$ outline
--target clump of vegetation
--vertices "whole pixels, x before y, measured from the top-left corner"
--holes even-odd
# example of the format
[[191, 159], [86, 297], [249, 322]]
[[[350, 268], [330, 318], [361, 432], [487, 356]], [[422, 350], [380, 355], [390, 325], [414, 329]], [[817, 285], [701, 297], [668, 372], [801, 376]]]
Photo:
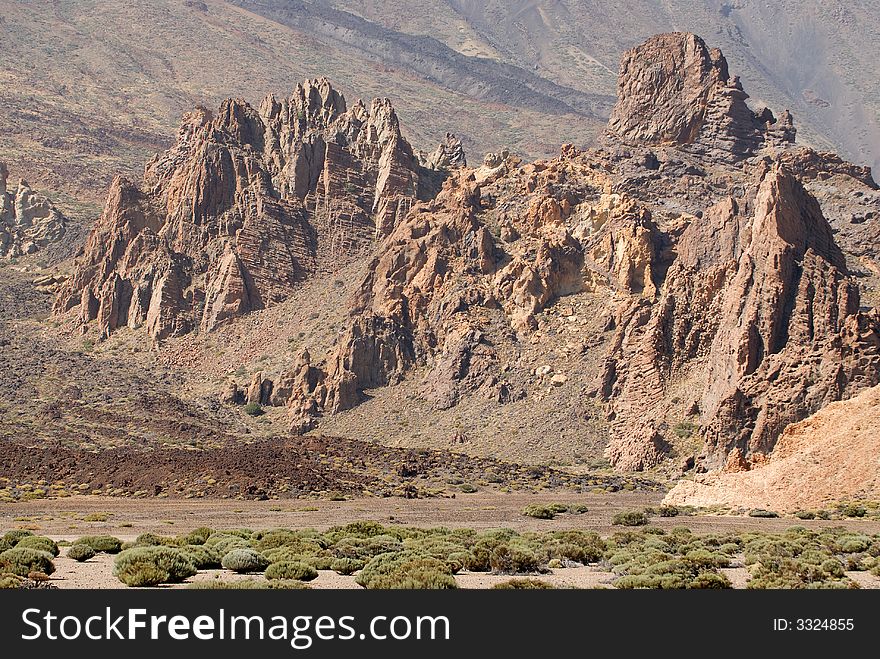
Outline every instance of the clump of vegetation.
[[492, 572], [503, 574], [519, 574], [536, 572], [540, 566], [540, 562], [537, 556], [529, 547], [516, 544], [500, 544], [493, 549], [489, 556], [489, 564]]
[[762, 509], [753, 509], [748, 512], [748, 517], [759, 518], [778, 518], [779, 514], [773, 511], [766, 510]]
[[516, 578], [495, 584], [491, 587], [495, 589], [554, 589], [554, 587], [547, 583], [536, 579], [526, 578]]
[[837, 504], [837, 511], [841, 516], [846, 517], [861, 518], [867, 516], [867, 508], [863, 505], [857, 503], [847, 502]]
[[7, 589], [20, 589], [25, 582], [24, 578], [14, 574], [8, 573], [0, 573], [0, 590]]
[[56, 542], [47, 537], [41, 536], [25, 536], [16, 545], [16, 547], [37, 549], [50, 553], [53, 557], [57, 557], [60, 554], [58, 545]]
[[459, 488], [461, 492], [466, 493], [475, 493], [479, 490], [475, 485], [468, 483], [463, 483]]
[[10, 573], [22, 577], [26, 577], [32, 572], [41, 572], [50, 576], [55, 570], [52, 554], [43, 550], [17, 546], [0, 553], [0, 573]]
[[374, 557], [368, 562], [355, 579], [356, 583], [367, 589], [456, 589], [457, 585], [448, 564], [439, 559], [420, 555], [410, 550], [404, 550], [393, 554], [382, 554]]
[[128, 586], [133, 587], [153, 586], [164, 583], [178, 583], [195, 574], [197, 569], [178, 549], [164, 546], [145, 546], [131, 548], [120, 553], [114, 561], [113, 574], [122, 582]]
[[244, 412], [250, 416], [257, 417], [263, 415], [264, 411], [261, 405], [252, 401], [251, 403], [247, 403], [244, 407]]
[[364, 567], [365, 561], [357, 559], [347, 558], [338, 558], [333, 560], [330, 566], [330, 569], [342, 575], [350, 575]]
[[252, 549], [242, 548], [233, 549], [224, 555], [221, 561], [222, 567], [238, 573], [246, 573], [259, 572], [265, 570], [270, 564], [269, 560], [264, 556], [258, 552]]
[[523, 509], [522, 513], [523, 515], [538, 519], [553, 519], [557, 513], [550, 506], [539, 504], [530, 504]]
[[204, 545], [209, 537], [214, 533], [213, 529], [206, 527], [199, 527], [181, 538], [181, 544], [186, 545]]
[[317, 570], [312, 566], [303, 562], [293, 561], [284, 561], [270, 564], [266, 570], [265, 575], [266, 579], [273, 580], [279, 579], [286, 580], [310, 581], [314, 579], [318, 576]]
[[106, 535], [99, 535], [97, 536], [84, 536], [75, 541], [74, 544], [84, 544], [90, 546], [95, 552], [112, 554], [119, 553], [122, 548], [122, 541], [112, 536]]
[[2, 541], [8, 544], [10, 548], [14, 547], [17, 543], [25, 537], [32, 536], [34, 535], [32, 531], [21, 529], [9, 531], [2, 536]]
[[642, 526], [648, 524], [648, 519], [646, 514], [641, 511], [628, 511], [616, 514], [613, 518], [612, 524], [618, 526]]
[[84, 562], [94, 557], [97, 554], [91, 546], [84, 544], [74, 544], [67, 551], [67, 557], [80, 562]]
[[195, 566], [199, 570], [221, 568], [221, 557], [215, 549], [201, 545], [186, 545], [180, 548], [181, 554]]
[[678, 516], [680, 512], [677, 506], [671, 505], [664, 505], [659, 507], [658, 513], [660, 517], [669, 518]]

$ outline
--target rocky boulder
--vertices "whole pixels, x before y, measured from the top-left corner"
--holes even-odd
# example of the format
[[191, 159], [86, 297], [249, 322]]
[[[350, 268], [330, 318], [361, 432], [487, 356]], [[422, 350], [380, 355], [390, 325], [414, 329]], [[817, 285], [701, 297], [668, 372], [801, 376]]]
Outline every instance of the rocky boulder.
[[14, 192], [8, 188], [8, 169], [6, 163], [0, 162], [0, 257], [13, 258], [34, 253], [52, 243], [58, 242], [65, 234], [67, 220], [52, 204], [47, 198], [34, 192], [26, 182], [21, 179]]

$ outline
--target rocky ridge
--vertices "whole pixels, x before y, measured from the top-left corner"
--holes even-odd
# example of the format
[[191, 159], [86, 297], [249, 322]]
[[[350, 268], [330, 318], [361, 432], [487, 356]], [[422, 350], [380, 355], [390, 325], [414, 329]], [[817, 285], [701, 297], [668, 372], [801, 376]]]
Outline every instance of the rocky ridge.
[[[418, 398], [438, 415], [477, 398], [492, 406], [552, 406], [552, 390], [570, 390], [574, 424], [598, 401], [610, 436], [606, 456], [620, 470], [644, 470], [674, 459], [683, 469], [748, 469], [765, 461], [786, 426], [880, 382], [880, 318], [864, 304], [852, 259], [875, 265], [876, 252], [861, 239], [877, 229], [878, 192], [868, 170], [796, 145], [792, 116], [753, 108], [720, 52], [689, 33], [656, 36], [623, 56], [618, 101], [602, 143], [585, 151], [566, 144], [556, 158], [526, 164], [508, 152], [487, 155], [480, 167], [468, 168], [453, 135], [430, 156], [420, 158], [404, 140], [387, 101], [349, 108], [326, 82], [310, 82], [286, 101], [265, 100], [259, 111], [231, 100], [215, 118], [200, 110], [185, 122], [176, 147], [148, 165], [142, 188], [119, 181], [73, 278], [57, 300], [60, 313], [79, 305], [83, 323], [96, 318], [104, 335], [116, 327], [144, 323], [154, 339], [216, 324], [282, 299], [303, 277], [318, 276], [342, 260], [365, 259], [364, 273], [335, 344], [306, 349], [279, 375], [258, 370], [247, 380], [231, 379], [221, 392], [224, 402], [286, 407], [291, 431], [302, 433], [365, 402], [370, 390], [416, 380]], [[558, 360], [554, 367], [532, 362], [538, 348]], [[562, 332], [550, 319], [551, 314], [568, 323]], [[582, 309], [588, 320], [560, 309]]]
[[[612, 437], [606, 455], [621, 470], [653, 468], [671, 455], [701, 451], [699, 468], [746, 469], [766, 458], [786, 425], [880, 381], [880, 321], [875, 311], [861, 310], [859, 290], [820, 206], [798, 177], [808, 160], [816, 170], [846, 178], [869, 194], [876, 188], [868, 173], [832, 157], [796, 148], [790, 115], [777, 122], [769, 110], [750, 111], [738, 82], [729, 78], [724, 58], [693, 35], [659, 35], [623, 57], [619, 100], [603, 148], [582, 152], [565, 146], [559, 159], [524, 165], [509, 157], [451, 177], [435, 200], [417, 204], [382, 244], [352, 305], [350, 325], [328, 358], [317, 363], [306, 355], [282, 379], [294, 431], [309, 430], [321, 415], [341, 412], [361, 402], [361, 391], [396, 383], [417, 367], [424, 380], [421, 394], [439, 409], [451, 407], [464, 395], [485, 395], [502, 405], [525, 394], [510, 388], [511, 365], [500, 360], [498, 345], [526, 340], [540, 329], [535, 316], [564, 296], [587, 292], [607, 292], [605, 358], [590, 393], [604, 401]], [[660, 111], [647, 115], [630, 90], [647, 90], [660, 99]], [[681, 197], [692, 210], [681, 209]]]
[[[371, 248], [376, 239], [388, 234], [416, 199], [430, 196], [445, 175], [443, 170], [422, 165], [401, 133], [396, 115], [388, 99], [375, 99], [369, 108], [359, 101], [350, 106], [325, 78], [299, 84], [289, 99], [266, 98], [257, 110], [241, 100], [227, 99], [215, 115], [201, 107], [185, 116], [174, 147], [148, 162], [141, 186], [117, 176], [112, 185], [104, 211], [77, 260], [73, 276], [57, 297], [55, 311], [62, 314], [78, 306], [81, 324], [96, 320], [102, 337], [121, 327], [144, 327], [156, 341], [197, 328], [208, 331], [230, 318], [285, 300], [296, 284], [319, 270], [331, 270]], [[454, 136], [449, 136], [446, 147], [454, 155], [439, 164], [450, 167], [456, 161]]]
[[6, 163], [0, 162], [0, 257], [13, 258], [34, 253], [49, 244], [59, 241], [64, 235], [66, 228], [66, 219], [52, 204], [47, 198], [34, 192], [24, 180], [20, 180], [15, 193], [8, 186], [8, 169]]

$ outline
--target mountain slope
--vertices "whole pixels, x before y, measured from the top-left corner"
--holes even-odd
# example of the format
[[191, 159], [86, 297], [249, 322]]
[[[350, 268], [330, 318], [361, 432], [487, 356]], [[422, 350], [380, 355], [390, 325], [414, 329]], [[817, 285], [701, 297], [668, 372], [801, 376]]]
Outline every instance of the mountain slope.
[[[876, 164], [880, 147], [880, 77], [870, 44], [878, 42], [880, 4], [787, 0], [770, 4], [748, 0], [684, 0], [676, 3], [548, 0], [389, 1], [161, 0], [154, 2], [75, 0], [0, 0], [0, 80], [5, 96], [0, 108], [0, 155], [36, 187], [61, 189], [83, 199], [100, 200], [116, 172], [137, 178], [141, 161], [170, 144], [168, 137], [182, 114], [198, 104], [214, 107], [230, 94], [254, 103], [268, 93], [283, 93], [305, 78], [327, 76], [353, 98], [391, 97], [417, 149], [439, 142], [447, 130], [455, 131], [474, 156], [508, 147], [525, 158], [551, 155], [563, 141], [585, 146], [597, 136], [612, 105], [619, 54], [658, 31], [685, 30], [700, 32], [723, 50], [757, 103], [768, 104], [778, 114], [787, 107], [799, 118], [801, 141], [838, 152], [856, 164]], [[447, 117], [447, 125], [439, 125], [436, 116]]]

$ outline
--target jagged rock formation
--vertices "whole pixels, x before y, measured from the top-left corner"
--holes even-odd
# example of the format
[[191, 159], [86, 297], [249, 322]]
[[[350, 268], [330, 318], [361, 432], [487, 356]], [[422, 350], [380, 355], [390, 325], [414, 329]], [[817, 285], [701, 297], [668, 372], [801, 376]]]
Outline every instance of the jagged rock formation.
[[48, 199], [34, 192], [25, 181], [20, 180], [16, 192], [9, 191], [7, 183], [8, 169], [6, 163], [0, 162], [0, 257], [12, 258], [37, 252], [41, 248], [62, 238], [66, 229], [66, 219], [52, 204]]
[[564, 295], [606, 295], [606, 356], [596, 375], [595, 393], [604, 402], [612, 435], [607, 454], [617, 468], [628, 470], [650, 469], [675, 452], [686, 457], [697, 437], [705, 444], [700, 468], [747, 467], [763, 458], [788, 424], [880, 381], [880, 321], [875, 313], [860, 310], [859, 291], [819, 204], [798, 179], [829, 171], [871, 190], [870, 174], [834, 158], [794, 147], [790, 116], [775, 123], [769, 110], [751, 111], [737, 82], [730, 79], [723, 57], [692, 34], [659, 35], [626, 55], [621, 70], [620, 95], [603, 148], [582, 152], [566, 145], [558, 159], [522, 166], [510, 157], [491, 154], [482, 167], [451, 177], [435, 200], [415, 205], [381, 245], [353, 304], [348, 328], [329, 357], [316, 363], [302, 359], [282, 379], [294, 431], [309, 430], [320, 415], [341, 412], [360, 402], [362, 390], [396, 383], [417, 367], [422, 374], [421, 396], [442, 411], [467, 395], [485, 395], [501, 404], [517, 397], [500, 362], [498, 346], [536, 334], [541, 313]]
[[[286, 299], [293, 287], [320, 268], [332, 268], [368, 250], [377, 239], [391, 232], [398, 220], [418, 198], [430, 196], [445, 174], [420, 164], [401, 132], [396, 115], [388, 99], [376, 99], [369, 108], [359, 101], [350, 107], [325, 78], [300, 84], [288, 99], [265, 98], [258, 111], [241, 100], [225, 100], [215, 117], [202, 107], [184, 117], [176, 145], [147, 164], [142, 186], [120, 178], [114, 179], [104, 211], [78, 260], [76, 271], [57, 297], [55, 312], [64, 313], [78, 305], [81, 323], [97, 320], [102, 337], [123, 326], [145, 326], [152, 338], [161, 339], [199, 327], [206, 331], [231, 318]], [[454, 156], [441, 164], [451, 167]]]
[[618, 79], [618, 100], [609, 119], [609, 132], [628, 143], [686, 145], [715, 159], [731, 161], [752, 155], [766, 145], [794, 142], [795, 132], [791, 115], [786, 111], [778, 121], [767, 107], [754, 112], [744, 103], [748, 97], [737, 77], [730, 78], [726, 61], [719, 49], [709, 49], [702, 39], [692, 34], [670, 33], [653, 37], [643, 44], [624, 53]]

